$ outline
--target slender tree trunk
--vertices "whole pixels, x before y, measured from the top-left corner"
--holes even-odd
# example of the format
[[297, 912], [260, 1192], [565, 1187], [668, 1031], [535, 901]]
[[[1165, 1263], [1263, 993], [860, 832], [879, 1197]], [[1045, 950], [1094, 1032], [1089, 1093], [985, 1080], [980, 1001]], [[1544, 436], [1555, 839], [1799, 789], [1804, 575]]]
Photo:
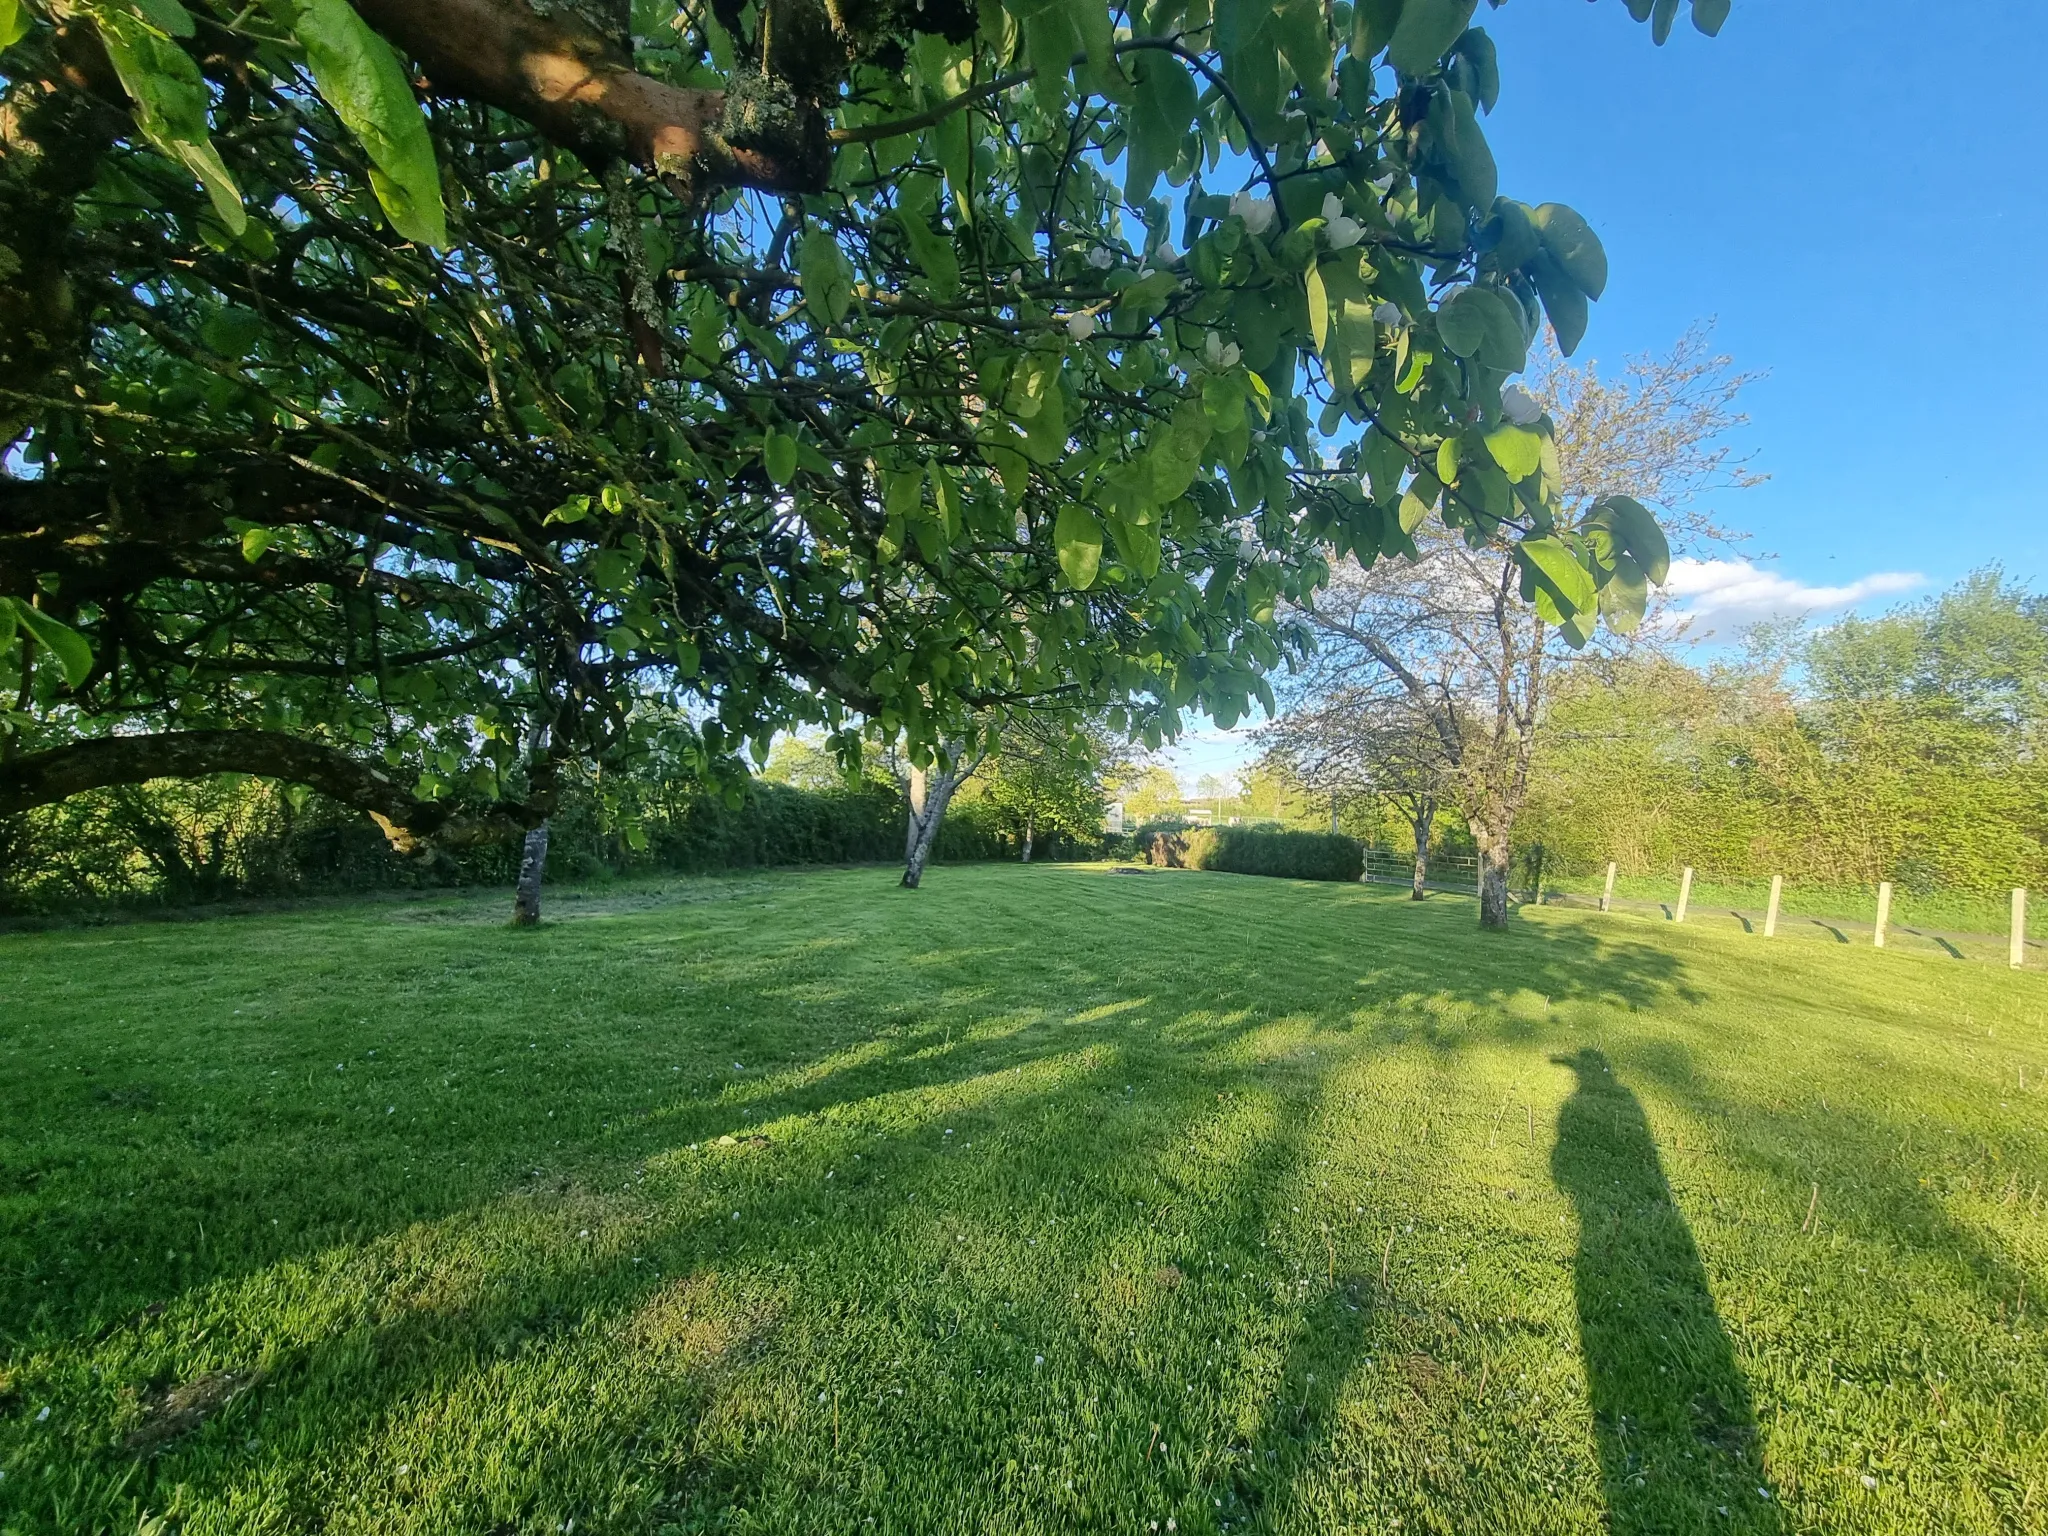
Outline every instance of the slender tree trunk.
[[1032, 856], [1035, 825], [1035, 818], [1027, 817], [1022, 843], [1022, 850], [1021, 863], [1029, 864]]
[[901, 883], [904, 888], [916, 889], [919, 885], [950, 799], [959, 786], [973, 772], [973, 765], [956, 758], [956, 767], [949, 773], [930, 774], [915, 768], [911, 769], [905, 870]]
[[512, 922], [516, 926], [533, 926], [539, 924], [541, 913], [541, 889], [547, 858], [550, 835], [549, 822], [543, 821], [525, 834], [521, 863], [515, 890], [515, 902]]
[[1434, 796], [1425, 796], [1418, 801], [1412, 816], [1415, 849], [1411, 901], [1425, 900], [1425, 888], [1429, 866], [1429, 845], [1436, 805]]

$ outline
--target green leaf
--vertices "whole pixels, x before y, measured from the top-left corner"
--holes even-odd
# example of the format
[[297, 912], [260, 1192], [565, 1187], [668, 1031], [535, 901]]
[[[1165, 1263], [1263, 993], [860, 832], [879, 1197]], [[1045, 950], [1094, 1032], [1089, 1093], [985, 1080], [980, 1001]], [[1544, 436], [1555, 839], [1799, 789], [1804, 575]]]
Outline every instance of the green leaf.
[[958, 293], [960, 276], [958, 258], [950, 235], [932, 230], [930, 222], [937, 203], [937, 183], [930, 176], [914, 176], [906, 179], [896, 217], [910, 247], [912, 258], [927, 280], [933, 296], [943, 302], [951, 300]]
[[1602, 498], [1593, 509], [1596, 514], [1604, 512], [1609, 518], [1617, 543], [1637, 564], [1651, 583], [1661, 585], [1668, 577], [1671, 557], [1667, 538], [1653, 514], [1639, 502], [1630, 497], [1617, 495]]
[[1490, 114], [1497, 102], [1501, 89], [1496, 46], [1483, 27], [1471, 27], [1459, 38], [1454, 51], [1468, 61], [1472, 68], [1473, 81], [1479, 107]]
[[1641, 568], [1631, 556], [1621, 555], [1616, 558], [1614, 573], [1607, 583], [1600, 588], [1598, 606], [1601, 617], [1615, 633], [1628, 637], [1637, 630], [1646, 612], [1648, 599], [1648, 584]]
[[1212, 426], [1219, 432], [1230, 432], [1243, 425], [1245, 420], [1244, 391], [1238, 379], [1229, 375], [1213, 374], [1203, 381], [1201, 393], [1202, 407]]
[[1651, 18], [1653, 43], [1661, 47], [1668, 39], [1673, 28], [1681, 0], [1655, 0]]
[[275, 530], [265, 527], [252, 527], [244, 530], [241, 541], [241, 550], [246, 563], [255, 564], [275, 540]]
[[1691, 11], [1693, 23], [1698, 31], [1709, 36], [1717, 36], [1731, 12], [1732, 0], [1693, 0]]
[[1068, 582], [1074, 589], [1084, 591], [1093, 585], [1099, 572], [1103, 546], [1103, 529], [1093, 513], [1081, 506], [1070, 504], [1060, 511], [1055, 522], [1054, 539], [1058, 562]]
[[0, 599], [0, 655], [4, 655], [12, 645], [17, 631], [17, 622], [14, 599]]
[[771, 429], [763, 435], [762, 460], [770, 481], [779, 486], [787, 486], [793, 478], [797, 465], [797, 444], [794, 438]]
[[1439, 479], [1446, 484], [1453, 484], [1457, 481], [1460, 462], [1459, 442], [1456, 436], [1446, 438], [1439, 446], [1436, 457], [1436, 472]]
[[1319, 355], [1327, 355], [1330, 320], [1329, 302], [1319, 265], [1310, 265], [1305, 280], [1308, 312], [1313, 339]]
[[196, 29], [193, 19], [180, 0], [133, 0], [134, 7], [151, 26], [174, 38], [189, 38], [195, 35]]
[[1447, 350], [1457, 357], [1466, 358], [1475, 356], [1486, 339], [1488, 325], [1487, 306], [1479, 297], [1479, 290], [1469, 287], [1460, 290], [1436, 312], [1437, 328]]
[[1298, 79], [1319, 97], [1333, 71], [1333, 46], [1322, 0], [1280, 0], [1273, 8], [1267, 30]]
[[263, 331], [263, 319], [253, 311], [234, 306], [225, 306], [208, 314], [199, 327], [200, 340], [223, 359], [238, 361], [246, 357]]
[[1496, 465], [1514, 482], [1519, 482], [1540, 468], [1542, 453], [1542, 438], [1539, 433], [1514, 424], [1504, 424], [1485, 435], [1485, 444]]
[[93, 659], [89, 644], [79, 633], [20, 599], [10, 599], [19, 626], [45, 647], [57, 661], [68, 686], [76, 689], [92, 671]]
[[[0, 48], [5, 48], [20, 40], [27, 33], [30, 24], [28, 16], [20, 7], [17, 0], [0, 0]], [[0, 647], [4, 647], [6, 640], [0, 640]]]
[[1402, 0], [1354, 0], [1350, 54], [1357, 59], [1370, 61], [1392, 38], [1403, 10]]
[[1491, 210], [1498, 195], [1498, 172], [1496, 162], [1476, 119], [1472, 101], [1462, 94], [1454, 94], [1452, 110], [1454, 136], [1449, 147], [1454, 170], [1463, 196], [1470, 206], [1483, 212]]
[[1521, 367], [1526, 359], [1527, 342], [1520, 302], [1502, 289], [1473, 285], [1459, 291], [1437, 311], [1438, 331], [1452, 355], [1477, 361], [1488, 367], [1510, 372]]
[[405, 239], [433, 247], [446, 247], [449, 242], [437, 164], [425, 118], [396, 51], [361, 19], [347, 0], [293, 0], [294, 34], [303, 46], [317, 90], [361, 143], [372, 161], [371, 185], [394, 230]]
[[906, 521], [917, 514], [922, 505], [922, 492], [923, 478], [916, 470], [886, 476], [884, 484], [883, 506], [887, 516]]
[[1569, 279], [1547, 251], [1541, 251], [1527, 266], [1549, 319], [1556, 332], [1559, 349], [1566, 358], [1574, 354], [1589, 324], [1589, 309], [1586, 295]]
[[1388, 47], [1388, 58], [1399, 73], [1419, 78], [1434, 71], [1439, 61], [1465, 31], [1476, 8], [1476, 0], [1405, 0]]
[[841, 321], [852, 306], [853, 294], [852, 273], [832, 232], [821, 225], [813, 225], [805, 235], [798, 249], [798, 275], [806, 306], [821, 324], [831, 325]]
[[1505, 197], [1494, 200], [1491, 217], [1482, 232], [1489, 247], [1485, 257], [1495, 270], [1505, 273], [1523, 268], [1541, 251], [1541, 243], [1526, 206]]
[[1531, 216], [1544, 246], [1562, 271], [1589, 299], [1598, 301], [1604, 291], [1608, 276], [1607, 258], [1598, 237], [1578, 213], [1563, 204], [1547, 203], [1534, 210]]
[[1151, 195], [1159, 175], [1171, 167], [1194, 120], [1198, 104], [1197, 88], [1187, 70], [1176, 57], [1157, 50], [1139, 51], [1130, 66], [1136, 90], [1135, 100], [1127, 119], [1128, 154], [1125, 182], [1126, 200], [1141, 206]]
[[1573, 614], [1595, 606], [1596, 594], [1594, 579], [1565, 543], [1553, 536], [1521, 540], [1514, 548], [1525, 570], [1535, 576], [1538, 608], [1550, 622], [1560, 623]]
[[205, 83], [192, 57], [131, 12], [102, 2], [91, 11], [116, 74], [133, 102], [137, 127], [154, 147], [189, 170], [205, 190], [219, 218], [233, 236], [240, 236], [248, 225], [239, 190], [210, 140], [207, 112], [209, 98]]

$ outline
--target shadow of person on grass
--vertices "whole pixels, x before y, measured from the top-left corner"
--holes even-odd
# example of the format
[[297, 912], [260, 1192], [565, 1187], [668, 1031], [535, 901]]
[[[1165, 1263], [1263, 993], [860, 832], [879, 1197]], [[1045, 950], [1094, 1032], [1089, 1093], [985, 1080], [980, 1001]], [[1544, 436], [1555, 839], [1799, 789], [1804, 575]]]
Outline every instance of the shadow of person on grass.
[[1647, 1536], [1708, 1530], [1774, 1533], [1783, 1530], [1776, 1495], [1764, 1473], [1754, 1411], [1689, 1229], [1673, 1201], [1642, 1106], [1599, 1051], [1588, 1049], [1552, 1061], [1575, 1071], [1578, 1086], [1560, 1111], [1551, 1167], [1556, 1184], [1575, 1204], [1580, 1232], [1574, 1272], [1582, 1354], [1612, 1532], [1617, 1536]]

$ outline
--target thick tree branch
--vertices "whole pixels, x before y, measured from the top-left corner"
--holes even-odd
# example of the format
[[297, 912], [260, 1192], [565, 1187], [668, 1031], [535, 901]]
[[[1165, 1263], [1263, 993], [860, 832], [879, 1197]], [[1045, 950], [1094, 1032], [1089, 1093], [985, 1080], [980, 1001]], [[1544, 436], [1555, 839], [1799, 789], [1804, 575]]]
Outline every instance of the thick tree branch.
[[813, 107], [793, 113], [779, 132], [751, 135], [741, 144], [724, 132], [728, 92], [674, 87], [637, 72], [611, 41], [559, 5], [546, 14], [520, 0], [361, 0], [357, 8], [371, 25], [422, 64], [433, 92], [492, 105], [521, 117], [597, 166], [623, 154], [688, 190], [711, 186], [746, 186], [768, 191], [823, 192], [831, 165], [824, 113]]
[[255, 730], [195, 730], [92, 738], [0, 762], [0, 815], [18, 813], [95, 788], [167, 778], [192, 778], [221, 773], [239, 773], [306, 785], [375, 819], [397, 852], [412, 855], [431, 844], [458, 845], [499, 840], [541, 822], [552, 808], [544, 795], [524, 803], [500, 802], [476, 814], [449, 803], [420, 800], [382, 768], [328, 746], [278, 732]]

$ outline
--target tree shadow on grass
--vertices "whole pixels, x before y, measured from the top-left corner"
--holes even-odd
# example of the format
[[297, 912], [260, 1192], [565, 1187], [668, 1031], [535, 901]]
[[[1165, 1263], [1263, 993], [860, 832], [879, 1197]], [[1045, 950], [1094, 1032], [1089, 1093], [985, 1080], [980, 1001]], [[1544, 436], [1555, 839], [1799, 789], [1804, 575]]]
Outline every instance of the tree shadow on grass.
[[1559, 1114], [1552, 1164], [1554, 1180], [1576, 1207], [1580, 1235], [1574, 1275], [1581, 1344], [1612, 1532], [1619, 1536], [1646, 1536], [1706, 1530], [1771, 1533], [1783, 1530], [1776, 1495], [1764, 1475], [1752, 1402], [1689, 1229], [1674, 1203], [1644, 1111], [1598, 1050], [1553, 1059], [1577, 1074], [1577, 1086]]

